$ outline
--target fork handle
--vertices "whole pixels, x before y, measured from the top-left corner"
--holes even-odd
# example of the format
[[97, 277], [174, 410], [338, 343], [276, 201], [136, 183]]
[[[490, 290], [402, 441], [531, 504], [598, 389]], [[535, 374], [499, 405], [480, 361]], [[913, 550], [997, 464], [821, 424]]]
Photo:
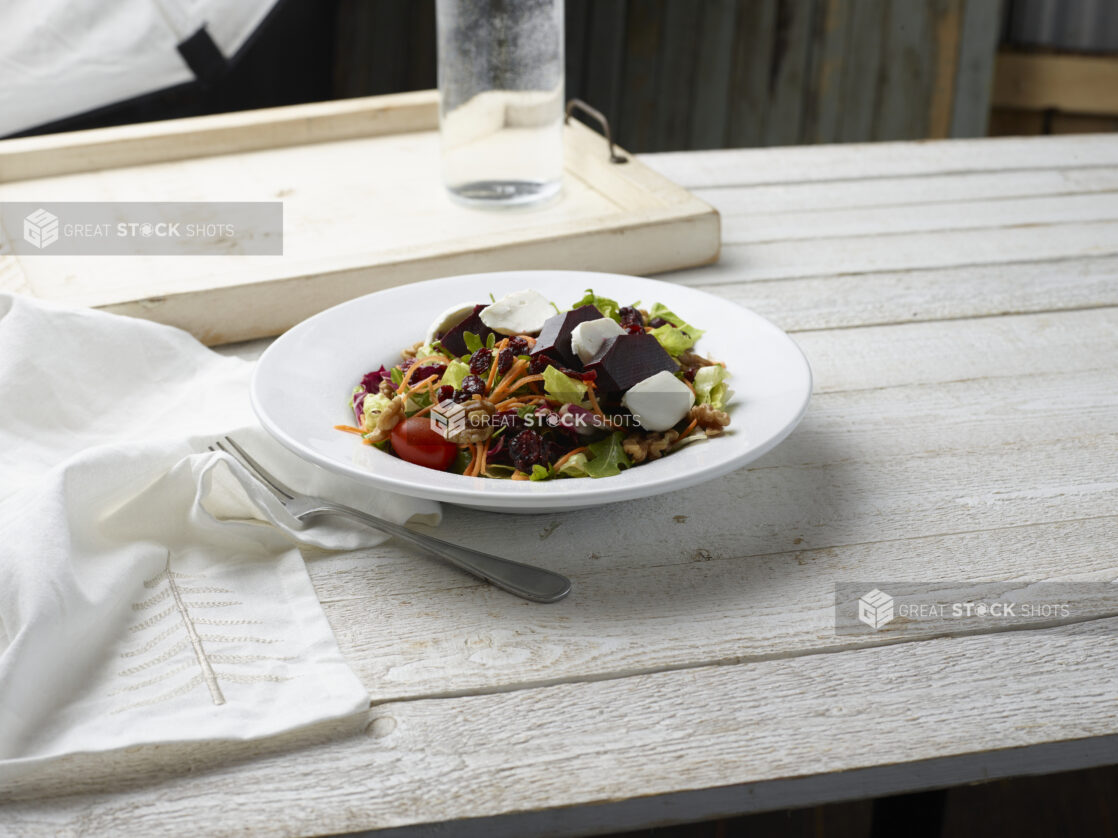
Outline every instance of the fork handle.
[[571, 588], [571, 581], [561, 574], [450, 543], [421, 533], [342, 504], [327, 503], [307, 511], [304, 515], [331, 514], [354, 520], [416, 545], [463, 570], [521, 598], [544, 603], [556, 602], [566, 596]]

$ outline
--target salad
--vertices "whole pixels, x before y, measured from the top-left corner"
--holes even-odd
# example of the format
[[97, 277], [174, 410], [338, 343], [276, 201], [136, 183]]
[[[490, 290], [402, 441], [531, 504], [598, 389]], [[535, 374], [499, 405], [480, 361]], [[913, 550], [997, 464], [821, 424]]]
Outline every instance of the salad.
[[638, 303], [623, 305], [590, 291], [564, 311], [533, 290], [523, 290], [486, 303], [465, 303], [450, 308], [432, 322], [424, 339], [403, 350], [401, 362], [366, 373], [348, 398], [356, 424], [335, 427], [362, 437], [363, 442], [416, 465], [477, 477], [519, 480], [604, 477], [672, 453], [684, 445], [721, 434], [730, 423], [728, 373], [723, 363], [703, 357], [693, 349], [704, 333], [661, 304], [643, 310]]

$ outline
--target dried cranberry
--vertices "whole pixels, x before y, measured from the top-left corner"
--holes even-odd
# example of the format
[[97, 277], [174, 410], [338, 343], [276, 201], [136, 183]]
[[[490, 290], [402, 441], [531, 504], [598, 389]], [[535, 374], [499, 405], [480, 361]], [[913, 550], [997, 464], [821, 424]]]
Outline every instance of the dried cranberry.
[[546, 454], [544, 440], [535, 430], [526, 429], [518, 433], [508, 444], [510, 456], [513, 464], [520, 471], [530, 473], [534, 465], [546, 463]]
[[460, 387], [461, 391], [469, 395], [485, 395], [486, 389], [486, 381], [479, 376], [474, 374], [464, 376]]
[[498, 353], [497, 366], [498, 372], [502, 374], [506, 373], [512, 366], [516, 359], [516, 352], [507, 346]]
[[533, 357], [529, 365], [529, 374], [537, 374], [541, 373], [550, 365], [554, 365], [555, 363], [552, 359], [543, 354]]
[[643, 328], [644, 324], [644, 320], [639, 310], [631, 306], [626, 306], [619, 309], [620, 326], [627, 328], [634, 326]]
[[446, 400], [452, 398], [455, 389], [452, 385], [446, 384], [439, 387], [436, 392], [436, 402], [441, 402]]
[[506, 348], [513, 350], [512, 351], [514, 355], [525, 354], [529, 349], [528, 341], [522, 336], [517, 335], [510, 338]]
[[463, 403], [471, 400], [473, 395], [460, 390], [455, 390], [450, 399], [456, 403]]
[[588, 370], [578, 371], [563, 367], [557, 367], [558, 370], [569, 377], [584, 381], [594, 381], [597, 377], [597, 372], [594, 370]]
[[492, 350], [483, 347], [474, 352], [469, 361], [469, 372], [479, 375], [486, 373], [490, 368], [492, 361]]
[[631, 324], [624, 326], [624, 327], [628, 334], [635, 334], [643, 332], [644, 328], [638, 324]]
[[654, 328], [657, 328], [664, 325], [666, 325], [670, 322], [661, 317], [656, 317], [649, 320], [649, 325]]
[[684, 371], [684, 378], [690, 382], [694, 382], [698, 367], [692, 368], [686, 368]]
[[412, 385], [418, 384], [433, 375], [440, 377], [446, 372], [446, 365], [436, 363], [434, 364], [426, 364], [416, 367], [409, 380]]

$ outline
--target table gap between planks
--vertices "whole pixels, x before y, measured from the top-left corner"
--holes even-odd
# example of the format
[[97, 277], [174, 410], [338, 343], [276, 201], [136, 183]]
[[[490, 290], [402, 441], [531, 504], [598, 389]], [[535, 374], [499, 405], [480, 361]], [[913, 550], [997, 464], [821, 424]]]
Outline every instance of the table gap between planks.
[[[971, 581], [1010, 586], [1025, 580], [1116, 580], [1118, 563], [1118, 140], [1087, 136], [679, 153], [644, 157], [645, 163], [697, 193], [723, 213], [725, 243], [720, 264], [663, 276], [749, 306], [793, 332], [815, 369], [816, 391], [808, 416], [787, 442], [752, 466], [691, 491], [571, 514], [505, 517], [446, 506], [443, 532], [463, 543], [540, 562], [573, 577], [572, 596], [552, 607], [522, 602], [393, 544], [347, 555], [308, 554], [308, 568], [345, 655], [373, 696], [367, 718], [256, 743], [156, 748], [68, 760], [4, 792], [0, 831], [12, 834], [301, 835], [384, 829], [395, 835], [456, 833], [495, 836], [586, 834], [1118, 762], [1118, 615], [972, 635], [835, 637], [832, 584], [844, 580]], [[251, 358], [260, 344], [226, 350]]]

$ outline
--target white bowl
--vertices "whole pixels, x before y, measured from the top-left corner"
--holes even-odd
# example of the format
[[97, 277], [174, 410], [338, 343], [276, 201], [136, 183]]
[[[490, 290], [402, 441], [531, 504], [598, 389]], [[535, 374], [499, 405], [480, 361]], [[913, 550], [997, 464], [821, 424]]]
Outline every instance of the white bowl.
[[[763, 317], [716, 296], [671, 283], [620, 275], [572, 271], [512, 271], [445, 278], [397, 287], [348, 301], [307, 319], [278, 338], [260, 358], [251, 386], [252, 404], [264, 428], [298, 456], [324, 467], [391, 492], [494, 511], [530, 513], [577, 509], [683, 489], [736, 470], [770, 450], [789, 434], [806, 411], [812, 388], [811, 369], [799, 348], [784, 332]], [[732, 375], [731, 427], [725, 435], [686, 446], [667, 457], [631, 468], [616, 476], [531, 482], [468, 477], [413, 465], [365, 444], [356, 436], [335, 430], [333, 425], [353, 423], [347, 397], [366, 372], [398, 362], [400, 350], [422, 339], [431, 320], [449, 305], [465, 300], [483, 301], [525, 288], [534, 288], [565, 310], [589, 289], [625, 304], [660, 302], [705, 332], [695, 350], [724, 362]]]

